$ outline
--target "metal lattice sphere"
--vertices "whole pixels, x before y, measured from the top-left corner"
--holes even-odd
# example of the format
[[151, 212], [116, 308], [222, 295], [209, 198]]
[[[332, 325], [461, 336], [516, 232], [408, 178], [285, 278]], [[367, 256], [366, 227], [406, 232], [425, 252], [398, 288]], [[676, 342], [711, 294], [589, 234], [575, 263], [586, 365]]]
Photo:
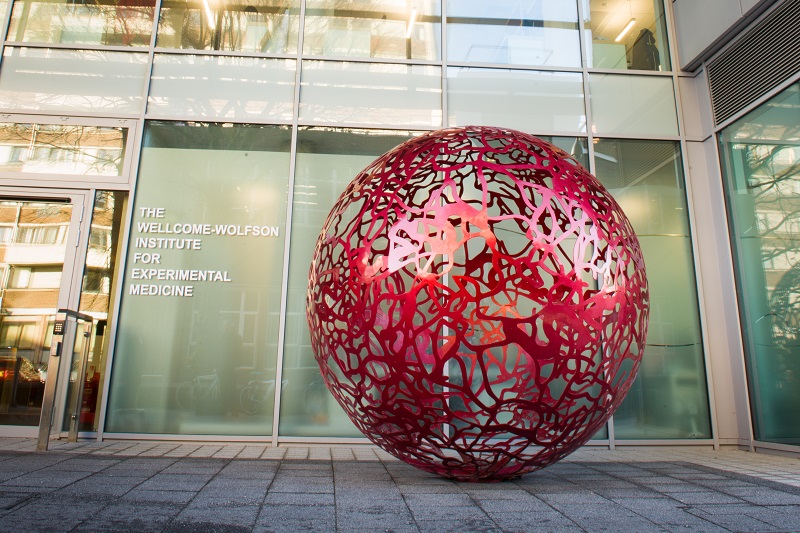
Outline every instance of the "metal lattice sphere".
[[408, 141], [377, 159], [351, 182], [330, 212], [315, 247], [306, 306], [312, 345], [328, 388], [361, 432], [387, 452], [418, 468], [460, 480], [507, 479], [547, 466], [574, 451], [600, 430], [629, 390], [638, 368], [646, 336], [649, 299], [643, 259], [637, 239], [620, 207], [599, 182], [565, 152], [537, 138], [513, 130], [485, 127], [440, 130]]

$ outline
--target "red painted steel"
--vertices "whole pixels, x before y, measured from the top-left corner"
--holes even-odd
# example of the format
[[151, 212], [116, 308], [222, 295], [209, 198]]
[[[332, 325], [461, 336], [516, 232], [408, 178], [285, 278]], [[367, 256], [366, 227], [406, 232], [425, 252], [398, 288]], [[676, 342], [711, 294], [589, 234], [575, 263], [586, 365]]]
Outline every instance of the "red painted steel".
[[351, 182], [330, 212], [317, 242], [309, 276], [307, 311], [313, 349], [329, 390], [367, 438], [391, 454], [426, 471], [461, 480], [497, 480], [515, 477], [548, 465], [577, 449], [601, 429], [630, 388], [639, 365], [646, 335], [649, 298], [643, 258], [634, 231], [618, 204], [598, 181], [565, 152], [537, 138], [512, 130], [487, 127], [469, 127], [437, 131], [410, 140], [377, 159]]

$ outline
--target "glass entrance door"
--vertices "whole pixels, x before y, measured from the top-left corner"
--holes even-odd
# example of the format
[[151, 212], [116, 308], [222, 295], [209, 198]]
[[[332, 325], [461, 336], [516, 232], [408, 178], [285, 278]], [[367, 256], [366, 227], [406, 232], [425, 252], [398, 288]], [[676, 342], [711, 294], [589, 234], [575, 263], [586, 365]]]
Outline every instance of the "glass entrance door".
[[[0, 435], [15, 436], [34, 436], [39, 426], [45, 387], [47, 380], [60, 373], [50, 367], [50, 352], [57, 309], [72, 307], [80, 281], [75, 275], [78, 245], [84, 200], [84, 195], [72, 193], [42, 196], [42, 190], [30, 195], [7, 195], [0, 189]], [[56, 385], [56, 396], [63, 411], [64, 386]], [[69, 374], [69, 369], [62, 369], [61, 374]]]

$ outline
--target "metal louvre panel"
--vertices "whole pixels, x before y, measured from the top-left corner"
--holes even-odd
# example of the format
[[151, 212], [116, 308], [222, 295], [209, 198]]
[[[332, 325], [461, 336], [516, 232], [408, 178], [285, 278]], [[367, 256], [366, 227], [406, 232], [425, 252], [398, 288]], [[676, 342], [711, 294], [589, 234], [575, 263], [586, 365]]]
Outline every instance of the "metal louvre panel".
[[715, 124], [720, 124], [800, 70], [800, 0], [786, 0], [785, 2], [707, 66]]

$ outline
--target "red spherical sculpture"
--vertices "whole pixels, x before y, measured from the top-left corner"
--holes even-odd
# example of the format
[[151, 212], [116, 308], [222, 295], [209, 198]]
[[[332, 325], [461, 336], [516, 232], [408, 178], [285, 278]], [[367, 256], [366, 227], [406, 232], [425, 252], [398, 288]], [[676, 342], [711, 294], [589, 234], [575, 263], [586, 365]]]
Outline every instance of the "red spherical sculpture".
[[437, 131], [412, 139], [377, 159], [351, 182], [329, 214], [316, 245], [309, 276], [307, 314], [313, 348], [327, 386], [359, 430], [385, 451], [418, 468], [460, 480], [499, 480], [518, 476], [555, 462], [580, 447], [600, 429], [622, 401], [636, 375], [645, 342], [649, 301], [644, 264], [637, 238], [621, 208], [598, 181], [565, 152], [535, 137], [517, 131], [487, 127], [467, 127]]

